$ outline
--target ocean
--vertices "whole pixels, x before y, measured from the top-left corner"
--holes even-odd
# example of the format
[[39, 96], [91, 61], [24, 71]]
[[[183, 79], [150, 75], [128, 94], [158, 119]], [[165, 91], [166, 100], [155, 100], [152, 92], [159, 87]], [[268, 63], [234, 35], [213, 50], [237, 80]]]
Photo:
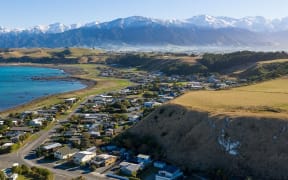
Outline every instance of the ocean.
[[37, 98], [44, 96], [60, 93], [77, 90], [81, 89], [87, 86], [78, 81], [71, 81], [55, 79], [49, 80], [41, 80], [41, 78], [60, 76], [68, 76], [64, 71], [58, 69], [37, 67], [15, 66], [0, 66], [0, 111], [20, 105], [31, 101]]

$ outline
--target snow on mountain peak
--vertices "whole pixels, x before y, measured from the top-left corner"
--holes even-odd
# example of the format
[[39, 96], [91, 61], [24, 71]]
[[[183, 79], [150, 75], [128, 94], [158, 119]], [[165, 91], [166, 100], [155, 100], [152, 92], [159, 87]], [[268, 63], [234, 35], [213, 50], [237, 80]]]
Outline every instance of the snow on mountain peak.
[[172, 19], [164, 20], [151, 18], [140, 16], [133, 16], [125, 18], [119, 18], [108, 22], [100, 23], [96, 21], [84, 24], [77, 24], [67, 25], [60, 23], [55, 23], [48, 25], [39, 25], [25, 29], [10, 29], [0, 26], [0, 33], [8, 33], [12, 32], [17, 33], [25, 32], [30, 33], [61, 33], [66, 31], [84, 27], [113, 28], [125, 28], [129, 27], [152, 26], [158, 25], [165, 26], [179, 26], [183, 27], [188, 26], [192, 26], [208, 28], [239, 28], [257, 32], [272, 32], [288, 30], [288, 17], [279, 19], [267, 19], [261, 16], [237, 18], [233, 18], [222, 16], [199, 15], [193, 17], [189, 19], [182, 20], [176, 19]]

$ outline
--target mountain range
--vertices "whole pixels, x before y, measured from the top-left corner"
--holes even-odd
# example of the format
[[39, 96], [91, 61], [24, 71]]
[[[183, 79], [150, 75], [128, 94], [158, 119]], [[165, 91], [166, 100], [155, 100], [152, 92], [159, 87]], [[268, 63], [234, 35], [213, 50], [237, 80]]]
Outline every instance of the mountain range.
[[253, 17], [246, 17], [238, 19], [227, 17], [217, 17], [206, 15], [201, 15], [183, 20], [163, 20], [150, 18], [139, 16], [133, 16], [125, 18], [120, 18], [107, 22], [93, 22], [85, 24], [79, 24], [65, 25], [60, 23], [56, 23], [48, 25], [40, 25], [24, 29], [10, 29], [0, 26], [0, 48], [27, 47], [62, 47], [73, 46], [90, 47], [110, 45], [117, 45], [121, 46], [125, 45], [154, 46], [172, 45], [181, 46], [249, 46], [253, 47], [268, 46], [286, 46], [288, 41], [288, 17], [280, 19], [268, 19], [259, 16]]

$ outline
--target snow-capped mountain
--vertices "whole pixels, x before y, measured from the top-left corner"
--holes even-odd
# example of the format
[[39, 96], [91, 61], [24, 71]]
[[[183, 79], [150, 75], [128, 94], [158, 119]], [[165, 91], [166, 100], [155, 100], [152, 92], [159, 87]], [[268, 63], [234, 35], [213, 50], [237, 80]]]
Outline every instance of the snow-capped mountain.
[[288, 17], [287, 17], [280, 19], [268, 19], [260, 16], [250, 17], [239, 18], [239, 19], [227, 17], [222, 17], [224, 16], [217, 17], [206, 15], [198, 15], [200, 16], [195, 16], [187, 20], [190, 23], [194, 25], [199, 27], [220, 28], [240, 28], [256, 32], [272, 32], [283, 31], [288, 30]]
[[79, 24], [65, 25], [60, 23], [56, 23], [48, 25], [41, 25], [23, 29], [9, 29], [4, 27], [0, 27], [0, 47], [54, 47], [77, 46], [100, 46], [108, 44], [114, 45], [164, 45], [197, 46], [199, 45], [204, 46], [208, 45], [219, 46], [255, 46], [288, 44], [288, 18], [276, 19], [268, 19], [259, 16], [255, 17], [246, 17], [238, 19], [227, 17], [217, 17], [206, 15], [199, 15], [188, 19], [180, 20], [165, 20], [150, 18], [139, 16], [133, 16], [125, 18], [120, 18], [107, 22], [94, 22], [83, 24]]
[[221, 16], [216, 17], [216, 16], [203, 15], [199, 15], [188, 19], [180, 20], [176, 19], [170, 20], [165, 20], [150, 18], [139, 16], [133, 16], [125, 18], [121, 18], [106, 22], [101, 23], [96, 21], [84, 24], [78, 24], [66, 25], [61, 23], [57, 23], [46, 25], [39, 25], [32, 27], [28, 28], [16, 29], [10, 29], [0, 26], [0, 33], [20, 32], [39, 33], [61, 33], [66, 31], [80, 28], [85, 27], [112, 28], [118, 27], [119, 28], [146, 26], [150, 25], [153, 26], [161, 25], [162, 26], [174, 26], [183, 27], [192, 26], [210, 28], [218, 29], [221, 28], [238, 28], [245, 29], [250, 31], [259, 32], [270, 32], [283, 31], [288, 30], [288, 17], [280, 19], [267, 19], [260, 16], [239, 18], [239, 19]]
[[65, 25], [61, 23], [52, 23], [54, 24], [44, 25], [38, 25], [24, 29], [25, 28], [11, 29], [3, 27], [0, 27], [0, 33], [37, 33], [51, 33], [49, 34], [57, 33], [61, 33], [70, 30], [79, 28], [84, 26], [81, 24], [77, 24]]

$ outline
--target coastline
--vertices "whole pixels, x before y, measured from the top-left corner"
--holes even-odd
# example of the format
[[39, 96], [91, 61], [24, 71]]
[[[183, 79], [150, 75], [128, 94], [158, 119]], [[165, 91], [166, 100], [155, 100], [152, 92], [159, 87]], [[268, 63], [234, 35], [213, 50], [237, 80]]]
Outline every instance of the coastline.
[[25, 108], [33, 105], [34, 104], [39, 103], [45, 100], [47, 100], [51, 98], [63, 96], [67, 96], [74, 93], [85, 91], [91, 89], [97, 85], [97, 81], [92, 79], [84, 78], [83, 78], [79, 76], [85, 74], [85, 71], [80, 67], [75, 67], [64, 65], [43, 64], [23, 63], [0, 63], [0, 66], [16, 66], [39, 67], [57, 69], [64, 71], [68, 76], [64, 78], [66, 79], [64, 80], [71, 81], [78, 81], [87, 87], [77, 90], [60, 93], [58, 93], [46, 96], [39, 97], [25, 103], [17, 105], [18, 106], [13, 107], [3, 110], [0, 111], [0, 116], [8, 114]]

